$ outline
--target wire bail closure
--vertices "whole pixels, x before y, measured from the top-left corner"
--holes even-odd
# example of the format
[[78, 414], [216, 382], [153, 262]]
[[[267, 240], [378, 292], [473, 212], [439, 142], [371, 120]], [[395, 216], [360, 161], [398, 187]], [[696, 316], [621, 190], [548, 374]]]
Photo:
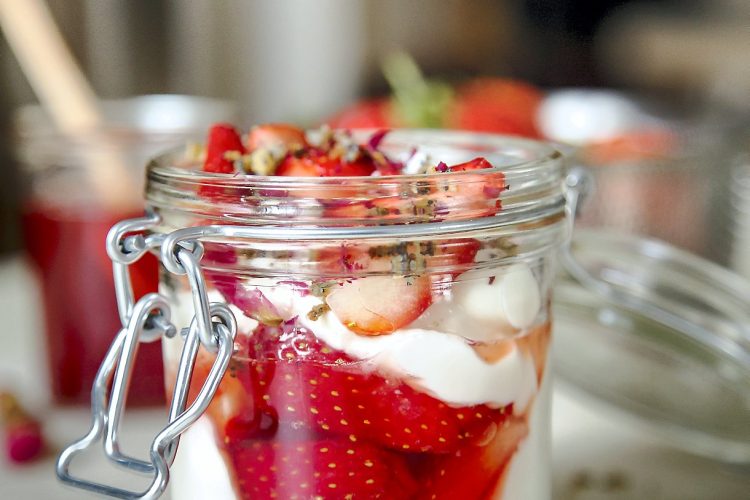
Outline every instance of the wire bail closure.
[[[158, 224], [161, 219], [151, 211], [145, 217], [123, 221], [115, 225], [108, 234], [106, 244], [108, 254], [112, 261], [118, 309], [123, 327], [116, 335], [96, 375], [91, 394], [92, 421], [87, 434], [64, 449], [58, 458], [56, 472], [61, 481], [69, 485], [96, 493], [122, 499], [155, 499], [162, 495], [168, 485], [169, 471], [178, 447], [181, 434], [203, 414], [210, 403], [228, 366], [233, 350], [233, 343], [237, 328], [235, 317], [225, 304], [208, 302], [204, 278], [199, 264], [203, 246], [196, 240], [183, 241], [167, 249], [170, 261], [165, 267], [176, 274], [185, 274], [191, 287], [196, 314], [189, 327], [180, 332], [185, 338], [168, 416], [168, 423], [152, 441], [149, 452], [150, 462], [125, 455], [120, 449], [118, 438], [133, 364], [139, 342], [153, 342], [164, 336], [171, 338], [178, 333], [171, 321], [169, 305], [164, 297], [156, 293], [149, 293], [135, 303], [128, 266], [140, 259], [146, 252], [164, 249], [164, 236], [144, 233]], [[69, 470], [74, 457], [97, 443], [101, 442], [106, 458], [115, 464], [133, 472], [153, 475], [150, 485], [142, 492], [127, 490], [76, 477]], [[187, 397], [195, 361], [200, 344], [217, 355], [200, 392], [188, 408]], [[108, 393], [110, 379], [113, 385]]]

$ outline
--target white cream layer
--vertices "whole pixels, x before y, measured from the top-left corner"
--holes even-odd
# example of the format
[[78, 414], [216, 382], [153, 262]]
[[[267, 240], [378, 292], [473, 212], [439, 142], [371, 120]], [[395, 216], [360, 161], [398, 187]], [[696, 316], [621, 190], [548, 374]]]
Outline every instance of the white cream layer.
[[171, 469], [170, 491], [172, 498], [182, 500], [203, 500], [207, 499], [226, 500], [233, 500], [237, 498], [229, 471], [231, 470], [217, 444], [213, 426], [205, 415], [196, 421], [183, 435], [180, 441], [179, 449]]
[[[370, 361], [382, 369], [406, 380], [412, 385], [451, 405], [461, 406], [484, 404], [501, 407], [514, 402], [515, 413], [523, 413], [537, 389], [534, 363], [513, 344], [505, 356], [493, 363], [483, 360], [471, 345], [472, 340], [498, 340], [497, 330], [503, 325], [510, 325], [510, 331], [528, 326], [534, 321], [540, 307], [539, 286], [527, 266], [518, 265], [501, 274], [491, 284], [487, 278], [480, 279], [464, 276], [464, 281], [456, 286], [451, 300], [436, 302], [410, 327], [383, 336], [362, 336], [350, 331], [330, 311], [314, 321], [306, 316], [322, 300], [311, 295], [304, 296], [269, 279], [257, 279], [253, 281], [277, 309], [284, 320], [297, 316], [301, 324], [334, 349], [340, 350], [357, 359]], [[178, 326], [186, 325], [192, 316], [192, 303], [188, 292], [180, 294], [180, 307], [173, 311]], [[237, 308], [232, 306], [242, 333], [252, 330], [257, 323], [243, 315]], [[221, 300], [219, 293], [212, 292], [210, 301]], [[493, 333], [495, 338], [486, 338]]]

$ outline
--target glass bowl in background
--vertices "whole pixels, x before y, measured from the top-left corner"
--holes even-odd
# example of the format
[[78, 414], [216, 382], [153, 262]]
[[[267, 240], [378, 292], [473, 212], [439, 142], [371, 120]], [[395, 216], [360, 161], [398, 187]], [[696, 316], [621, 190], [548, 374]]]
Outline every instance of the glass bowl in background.
[[690, 109], [611, 90], [595, 89], [560, 89], [550, 93], [542, 104], [539, 115], [540, 127], [546, 137], [574, 146], [573, 161], [588, 167], [594, 179], [594, 188], [587, 198], [576, 226], [584, 228], [598, 228], [656, 238], [724, 265], [736, 268], [731, 256], [733, 247], [742, 242], [727, 230], [736, 214], [727, 208], [731, 188], [732, 165], [747, 136], [748, 118], [717, 109]]
[[[114, 334], [121, 327], [113, 287], [112, 265], [105, 249], [105, 237], [110, 227], [119, 220], [141, 214], [145, 166], [149, 158], [167, 148], [193, 140], [202, 140], [209, 125], [214, 122], [234, 119], [234, 107], [230, 103], [208, 98], [174, 95], [151, 95], [104, 102], [102, 106], [106, 127], [73, 138], [58, 133], [47, 113], [37, 105], [20, 109], [16, 117], [17, 155], [29, 182], [29, 194], [23, 207], [23, 225], [26, 250], [38, 273], [41, 291], [52, 402], [60, 404], [89, 404], [93, 379]], [[96, 195], [87, 174], [86, 161], [102, 157], [115, 158], [124, 165], [127, 178], [121, 183], [133, 192], [125, 205], [113, 210]], [[158, 342], [141, 346], [138, 365], [144, 376], [133, 381], [133, 394], [128, 402], [138, 405], [160, 404], [164, 399], [162, 360]], [[138, 296], [157, 289], [157, 261], [147, 257], [131, 268], [134, 290]]]

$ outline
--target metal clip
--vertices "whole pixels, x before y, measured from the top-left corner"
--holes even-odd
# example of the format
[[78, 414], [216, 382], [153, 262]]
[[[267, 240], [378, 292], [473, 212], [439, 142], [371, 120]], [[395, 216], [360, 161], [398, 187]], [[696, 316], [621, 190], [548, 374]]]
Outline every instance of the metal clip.
[[[171, 466], [178, 446], [181, 434], [203, 414], [210, 403], [228, 366], [233, 350], [233, 343], [236, 332], [236, 319], [224, 304], [208, 303], [204, 280], [199, 264], [202, 249], [197, 241], [186, 241], [174, 248], [172, 258], [181, 265], [182, 274], [186, 274], [193, 293], [196, 315], [187, 329], [168, 416], [168, 424], [152, 441], [149, 454], [150, 462], [123, 455], [117, 441], [138, 342], [149, 342], [176, 335], [176, 328], [170, 323], [170, 310], [165, 298], [153, 292], [134, 302], [128, 267], [147, 252], [162, 247], [163, 236], [140, 234], [159, 222], [159, 217], [150, 212], [146, 217], [121, 222], [112, 228], [107, 238], [107, 250], [112, 261], [118, 305], [123, 328], [118, 332], [97, 373], [91, 393], [92, 421], [87, 434], [67, 447], [59, 456], [56, 469], [58, 477], [64, 482], [75, 487], [111, 497], [129, 499], [156, 499], [166, 490]], [[127, 490], [75, 477], [70, 472], [70, 465], [75, 456], [102, 440], [105, 456], [115, 464], [134, 472], [152, 474], [150, 486], [140, 492]], [[202, 388], [191, 405], [186, 408], [188, 392], [196, 357], [201, 343], [217, 355]], [[107, 390], [110, 379], [113, 385], [108, 395]]]

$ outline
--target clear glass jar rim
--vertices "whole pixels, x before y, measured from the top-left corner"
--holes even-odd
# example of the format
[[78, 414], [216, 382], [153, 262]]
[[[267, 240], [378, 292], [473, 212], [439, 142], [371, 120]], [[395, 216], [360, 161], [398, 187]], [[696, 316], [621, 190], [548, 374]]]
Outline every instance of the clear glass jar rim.
[[[565, 217], [563, 154], [549, 144], [528, 139], [466, 132], [409, 129], [391, 131], [381, 143], [380, 150], [388, 155], [392, 152], [407, 154], [416, 147], [440, 160], [459, 162], [482, 156], [487, 158], [495, 167], [476, 171], [388, 176], [353, 177], [283, 177], [203, 173], [195, 160], [185, 160], [177, 150], [155, 158], [148, 167], [147, 206], [170, 219], [169, 213], [197, 216], [207, 225], [267, 226], [268, 232], [261, 237], [274, 240], [296, 237], [304, 239], [357, 239], [370, 237], [409, 238], [498, 230], [504, 233], [544, 232], [545, 228], [562, 235], [558, 228]], [[404, 210], [381, 217], [377, 214], [346, 217], [328, 217], [315, 210], [327, 203], [362, 204], [374, 198], [416, 203], [440, 199], [442, 190], [421, 192], [419, 188], [439, 186], [449, 192], [469, 188], [481, 193], [484, 186], [494, 186], [499, 179], [506, 187], [487, 196], [453, 198], [448, 211], [424, 216]], [[204, 197], [196, 193], [205, 186], [223, 193], [230, 193], [225, 199]], [[353, 135], [359, 143], [365, 143], [373, 130], [356, 130]]]
[[[369, 184], [391, 181], [402, 183], [438, 178], [484, 175], [500, 172], [507, 174], [521, 174], [530, 172], [545, 164], [562, 161], [563, 153], [551, 143], [511, 136], [483, 133], [426, 129], [395, 129], [388, 134], [389, 139], [402, 136], [405, 142], [410, 142], [417, 146], [426, 139], [434, 142], [466, 140], [484, 141], [486, 147], [496, 147], [498, 153], [504, 148], [509, 151], [523, 151], [533, 154], [532, 158], [518, 160], [517, 162], [478, 171], [374, 176], [320, 177], [287, 177], [252, 175], [238, 176], [194, 170], [173, 165], [174, 152], [169, 152], [154, 159], [149, 167], [149, 173], [158, 178], [177, 178], [188, 179], [192, 182], [208, 183], [218, 186], [266, 187], [271, 186], [278, 188], [301, 186], [305, 187], [335, 185], [343, 182]], [[356, 139], [365, 139], [378, 129], [358, 129], [353, 131]], [[493, 150], [477, 151], [477, 157], [483, 152], [489, 153]]]

